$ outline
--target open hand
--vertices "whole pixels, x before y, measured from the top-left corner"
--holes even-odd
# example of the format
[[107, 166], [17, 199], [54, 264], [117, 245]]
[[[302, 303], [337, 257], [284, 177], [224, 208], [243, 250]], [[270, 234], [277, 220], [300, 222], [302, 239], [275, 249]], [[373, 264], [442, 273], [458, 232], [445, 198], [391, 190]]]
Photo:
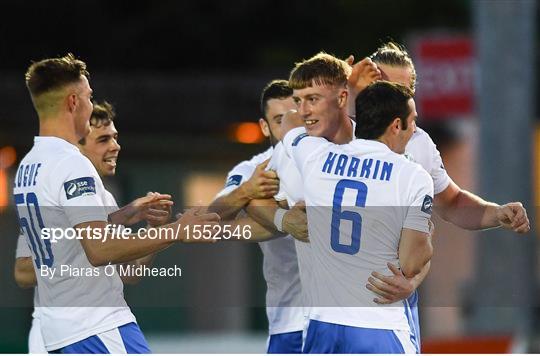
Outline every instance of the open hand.
[[146, 195], [146, 196], [136, 199], [127, 205], [123, 207], [109, 216], [111, 222], [115, 224], [124, 225], [133, 225], [145, 220], [158, 223], [169, 218], [170, 214], [169, 212], [172, 205], [174, 204], [171, 199], [171, 195], [151, 192]]
[[392, 276], [386, 276], [377, 272], [372, 272], [371, 276], [368, 279], [368, 283], [365, 288], [378, 295], [373, 301], [378, 304], [391, 304], [409, 297], [414, 292], [414, 286], [410, 279], [406, 278], [398, 267], [390, 263], [386, 264], [393, 274]]

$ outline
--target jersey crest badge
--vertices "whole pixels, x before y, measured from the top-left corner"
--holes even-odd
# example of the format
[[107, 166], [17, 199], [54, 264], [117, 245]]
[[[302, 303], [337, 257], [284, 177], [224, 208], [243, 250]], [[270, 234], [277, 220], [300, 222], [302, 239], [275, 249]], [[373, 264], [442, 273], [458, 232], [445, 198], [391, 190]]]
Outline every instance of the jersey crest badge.
[[242, 176], [240, 175], [234, 175], [229, 177], [225, 185], [225, 187], [227, 187], [235, 185], [237, 186], [240, 185], [242, 178]]
[[432, 196], [426, 195], [422, 204], [421, 211], [427, 214], [432, 214], [433, 200]]
[[64, 183], [64, 189], [68, 200], [76, 197], [92, 195], [96, 194], [95, 181], [93, 177], [81, 177], [83, 178], [78, 178]]

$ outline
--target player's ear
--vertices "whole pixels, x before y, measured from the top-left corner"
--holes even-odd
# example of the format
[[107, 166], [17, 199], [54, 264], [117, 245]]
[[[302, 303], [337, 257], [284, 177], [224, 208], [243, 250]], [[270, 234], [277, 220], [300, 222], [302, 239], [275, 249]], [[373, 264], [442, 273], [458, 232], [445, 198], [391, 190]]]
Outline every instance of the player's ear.
[[260, 118], [259, 121], [259, 125], [264, 136], [268, 138], [269, 136], [270, 138], [270, 130], [268, 124], [266, 120], [262, 118]]
[[68, 95], [66, 99], [67, 103], [67, 108], [70, 113], [74, 112], [77, 105], [77, 101], [78, 99], [76, 94], [74, 93], [72, 93]]
[[338, 97], [338, 104], [340, 108], [346, 107], [345, 106], [347, 102], [348, 95], [348, 91], [343, 89]]
[[401, 130], [401, 118], [397, 117], [396, 117], [392, 123], [391, 125], [392, 131], [393, 132], [398, 135]]

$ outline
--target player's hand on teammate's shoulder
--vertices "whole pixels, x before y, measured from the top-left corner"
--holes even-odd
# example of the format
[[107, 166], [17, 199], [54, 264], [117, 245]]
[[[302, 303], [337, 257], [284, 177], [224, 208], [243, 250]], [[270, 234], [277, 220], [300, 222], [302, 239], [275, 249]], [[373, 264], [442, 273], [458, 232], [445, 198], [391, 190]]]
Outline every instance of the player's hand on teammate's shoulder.
[[277, 194], [279, 190], [279, 179], [275, 171], [265, 169], [270, 159], [267, 159], [256, 167], [255, 171], [248, 181], [245, 182], [242, 186], [250, 200], [257, 199], [264, 199], [271, 198]]
[[300, 201], [288, 211], [287, 211], [283, 217], [283, 231], [291, 235], [296, 239], [303, 242], [309, 242], [308, 236], [307, 217], [305, 203], [306, 202]]
[[133, 225], [146, 220], [151, 225], [155, 226], [160, 225], [162, 221], [167, 222], [170, 216], [170, 209], [173, 204], [171, 199], [171, 195], [154, 192], [149, 192], [146, 196], [138, 198], [110, 215], [109, 218], [111, 223], [125, 225]]
[[388, 262], [387, 266], [394, 275], [386, 276], [377, 272], [372, 272], [371, 276], [368, 279], [368, 283], [365, 287], [377, 295], [373, 300], [376, 304], [391, 304], [407, 298], [413, 293], [415, 288], [411, 279], [406, 278], [398, 267]]
[[497, 218], [499, 223], [503, 228], [511, 230], [517, 233], [526, 233], [530, 231], [530, 223], [527, 214], [526, 210], [520, 202], [512, 202], [499, 206], [497, 209]]
[[378, 80], [382, 80], [382, 75], [376, 64], [369, 58], [367, 57], [358, 62], [353, 65], [354, 57], [350, 56], [346, 61], [351, 65], [352, 69], [351, 73], [348, 78], [348, 87], [352, 95], [355, 96], [363, 90], [372, 83]]
[[207, 237], [212, 237], [214, 228], [219, 225], [221, 218], [217, 213], [211, 213], [207, 211], [207, 208], [203, 207], [196, 207], [187, 210], [182, 214], [177, 214], [177, 220], [169, 225], [167, 226], [180, 226], [177, 230], [179, 232], [177, 236], [179, 242], [188, 243], [214, 243], [218, 240], [211, 238], [204, 238], [203, 235]]

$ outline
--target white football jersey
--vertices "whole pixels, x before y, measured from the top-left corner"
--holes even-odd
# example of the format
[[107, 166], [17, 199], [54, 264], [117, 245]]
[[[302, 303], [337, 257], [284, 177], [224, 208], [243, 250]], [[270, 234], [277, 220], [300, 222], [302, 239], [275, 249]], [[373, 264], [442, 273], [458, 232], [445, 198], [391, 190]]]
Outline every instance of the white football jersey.
[[412, 136], [406, 147], [406, 156], [413, 161], [419, 164], [429, 173], [432, 178], [434, 186], [434, 194], [438, 194], [446, 189], [450, 183], [451, 179], [446, 172], [441, 156], [435, 144], [427, 133], [417, 126], [415, 133]]
[[350, 326], [382, 329], [409, 330], [407, 306], [400, 302], [382, 308], [373, 302], [374, 294], [364, 287], [372, 271], [388, 275], [387, 261], [399, 266], [398, 249], [402, 228], [429, 232], [428, 221], [430, 217], [433, 198], [433, 183], [427, 172], [418, 165], [393, 152], [385, 144], [375, 141], [355, 140], [345, 145], [336, 145], [322, 138], [308, 136], [302, 127], [288, 133], [284, 139], [284, 146], [288, 154], [294, 159], [302, 177], [308, 216], [311, 251], [311, 284], [308, 288], [311, 300], [310, 319]]
[[[294, 306], [300, 306], [301, 291], [294, 240], [290, 235], [285, 237], [258, 243], [263, 253], [263, 274], [267, 284], [266, 303], [266, 310], [269, 323], [269, 332], [271, 335], [303, 330], [303, 320], [302, 311]], [[252, 176], [257, 166], [272, 156], [274, 151], [272, 146], [266, 151], [238, 164], [228, 173], [225, 187], [215, 198], [229, 194]]]
[[[105, 272], [106, 267], [93, 267], [89, 262], [80, 241], [74, 239], [64, 238], [54, 242], [43, 238], [43, 228], [71, 228], [81, 223], [93, 221], [107, 221], [108, 210], [104, 207], [108, 198], [99, 175], [89, 160], [81, 154], [77, 147], [58, 137], [36, 137], [33, 148], [21, 161], [15, 178], [14, 189], [14, 197], [22, 230], [32, 251], [38, 284], [39, 315], [46, 348], [50, 351], [58, 349], [91, 336], [136, 321], [123, 297], [123, 285], [117, 273], [108, 276]], [[49, 276], [42, 274], [42, 269], [48, 271]], [[56, 272], [51, 279], [52, 270]]]
[[[293, 206], [297, 203], [304, 200], [304, 191], [302, 178], [295, 162], [292, 157], [288, 154], [281, 140], [274, 148], [274, 152], [268, 166], [270, 169], [275, 170], [280, 180], [280, 185], [278, 194], [274, 198], [278, 201], [287, 200], [289, 207]], [[310, 253], [311, 255], [311, 247], [310, 243], [306, 243], [295, 240], [296, 250], [301, 283], [302, 287], [302, 304], [305, 322], [308, 321], [309, 313], [309, 308], [311, 304], [309, 287], [315, 285], [312, 281]], [[351, 120], [353, 132], [356, 126], [355, 121]], [[306, 128], [298, 128], [304, 133]], [[303, 326], [307, 327], [307, 323]]]
[[[34, 309], [32, 315], [33, 320], [31, 326], [28, 343], [29, 353], [46, 353], [46, 350], [41, 332], [40, 311], [38, 293], [38, 288], [34, 286]], [[25, 258], [32, 257], [32, 253], [23, 233], [18, 238], [16, 250], [16, 258]], [[105, 190], [104, 199], [106, 209], [109, 214], [118, 210], [118, 206], [114, 197], [111, 193]]]

